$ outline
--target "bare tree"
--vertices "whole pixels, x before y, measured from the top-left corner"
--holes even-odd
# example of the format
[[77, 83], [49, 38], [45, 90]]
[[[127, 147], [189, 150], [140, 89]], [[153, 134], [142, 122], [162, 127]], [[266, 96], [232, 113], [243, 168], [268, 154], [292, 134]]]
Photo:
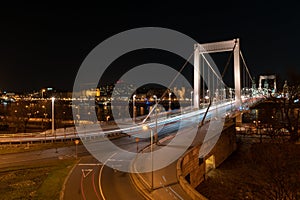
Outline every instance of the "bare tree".
[[299, 164], [300, 160], [299, 147], [296, 145], [276, 144], [278, 145], [270, 144], [253, 144], [251, 153], [252, 157], [252, 162], [253, 166], [257, 166], [257, 173], [254, 177], [258, 185], [257, 190], [252, 190], [253, 196], [261, 199], [262, 196], [264, 196], [268, 199], [279, 200], [283, 199], [290, 200], [295, 200], [300, 198], [300, 169]]
[[284, 118], [283, 120], [286, 121], [286, 128], [288, 129], [291, 136], [290, 140], [293, 141], [294, 141], [298, 140], [299, 136], [298, 137], [299, 112], [299, 107], [298, 103], [300, 95], [300, 85], [296, 85], [289, 88], [289, 96], [288, 98], [284, 98], [282, 105], [283, 114]]

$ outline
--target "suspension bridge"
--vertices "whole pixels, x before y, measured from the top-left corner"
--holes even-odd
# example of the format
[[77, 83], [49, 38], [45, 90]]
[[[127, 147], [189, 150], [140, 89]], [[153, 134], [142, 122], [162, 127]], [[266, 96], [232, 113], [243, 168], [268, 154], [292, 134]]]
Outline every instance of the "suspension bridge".
[[[74, 138], [84, 138], [107, 137], [121, 133], [141, 138], [149, 137], [150, 133], [142, 129], [146, 125], [156, 131], [156, 140], [158, 135], [174, 131], [178, 126], [176, 123], [185, 119], [184, 126], [188, 126], [192, 123], [203, 123], [216, 116], [216, 112], [223, 115], [216, 117], [228, 118], [234, 118], [237, 124], [242, 122], [242, 115], [243, 111], [262, 100], [263, 97], [253, 85], [253, 79], [242, 53], [239, 39], [202, 44], [195, 44], [193, 53], [194, 61], [194, 85], [191, 98], [191, 104], [178, 110], [168, 111], [161, 111], [158, 113], [157, 109], [159, 102], [159, 97], [147, 116], [142, 116], [143, 119], [141, 123], [132, 122], [136, 117], [126, 119], [122, 119], [122, 128], [118, 128], [111, 130], [105, 130], [99, 131], [99, 123], [92, 125], [81, 124], [78, 128], [75, 134], [74, 129], [70, 129], [70, 133], [63, 132], [63, 134], [56, 133], [52, 135], [48, 133], [47, 137], [44, 137], [42, 133], [40, 137], [32, 137], [14, 136], [14, 138], [5, 138], [4, 142], [32, 141]], [[218, 70], [209, 55], [223, 52], [230, 52], [226, 65], [222, 74]], [[228, 70], [231, 58], [233, 58], [234, 86], [230, 87], [225, 84], [223, 79]], [[81, 120], [86, 119], [82, 113]], [[161, 127], [159, 132], [157, 126]], [[146, 120], [152, 116], [150, 120]]]

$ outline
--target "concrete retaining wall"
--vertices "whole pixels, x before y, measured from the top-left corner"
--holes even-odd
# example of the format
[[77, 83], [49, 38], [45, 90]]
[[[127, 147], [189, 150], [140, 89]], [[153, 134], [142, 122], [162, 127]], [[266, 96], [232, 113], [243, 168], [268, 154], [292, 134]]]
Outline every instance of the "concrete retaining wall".
[[213, 155], [214, 156], [215, 166], [213, 167], [218, 167], [236, 148], [236, 143], [235, 124], [231, 123], [224, 126], [223, 130], [219, 138], [211, 138], [211, 141], [219, 139], [213, 148], [205, 157], [201, 158], [199, 155], [200, 148], [203, 146], [205, 148], [202, 144], [197, 144], [178, 160], [177, 165], [177, 177], [179, 182], [181, 186], [185, 191], [186, 193], [190, 195], [192, 199], [206, 200], [207, 198], [197, 192], [194, 188], [196, 188], [199, 184], [205, 180], [206, 176], [206, 159]]

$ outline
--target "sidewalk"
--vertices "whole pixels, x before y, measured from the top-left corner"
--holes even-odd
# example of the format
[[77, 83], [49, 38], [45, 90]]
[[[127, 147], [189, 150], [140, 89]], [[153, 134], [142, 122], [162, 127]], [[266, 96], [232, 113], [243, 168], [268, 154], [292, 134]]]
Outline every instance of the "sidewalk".
[[[192, 199], [185, 192], [181, 187], [177, 179], [177, 160], [165, 168], [153, 172], [153, 173], [149, 172], [145, 173], [138, 173], [135, 166], [135, 162], [133, 162], [132, 167], [132, 172], [130, 175], [131, 178], [138, 191], [147, 199], [153, 199], [157, 200], [162, 199], [174, 199], [187, 200]], [[169, 142], [164, 138], [159, 141], [159, 145], [153, 145], [153, 150], [161, 148], [161, 147]], [[148, 146], [140, 153], [145, 153], [150, 152], [150, 146]]]
[[[182, 188], [177, 177], [177, 164], [178, 160], [177, 160], [165, 168], [153, 172], [153, 179], [152, 178], [152, 172], [144, 173], [138, 173], [135, 166], [135, 162], [133, 162], [131, 171], [134, 172], [130, 175], [133, 182], [137, 188], [145, 198], [158, 200], [161, 199], [174, 199], [187, 200], [192, 199]], [[198, 130], [193, 142], [190, 146], [191, 147], [195, 146], [203, 142], [204, 138], [211, 123], [209, 122], [203, 125], [202, 127], [198, 127]], [[174, 137], [170, 136], [163, 138], [159, 141], [159, 145], [153, 145], [153, 151], [157, 150], [167, 144]], [[142, 153], [150, 152], [150, 145], [141, 152]], [[230, 125], [232, 123], [230, 122], [225, 123], [223, 128]], [[185, 135], [185, 137], [188, 137], [188, 129]], [[147, 165], [147, 160], [145, 160], [145, 165]], [[148, 161], [148, 165], [152, 162]], [[152, 185], [152, 180], [154, 181]]]

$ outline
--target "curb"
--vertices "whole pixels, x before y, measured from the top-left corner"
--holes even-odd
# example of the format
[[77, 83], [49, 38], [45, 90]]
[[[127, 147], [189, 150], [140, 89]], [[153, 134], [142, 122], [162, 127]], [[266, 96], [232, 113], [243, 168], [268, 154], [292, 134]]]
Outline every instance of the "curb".
[[[191, 197], [192, 199], [207, 200], [207, 198], [201, 194], [197, 192], [194, 188], [192, 188], [189, 184], [182, 176], [181, 166], [182, 160], [187, 153], [193, 150], [193, 149], [194, 148], [190, 149], [186, 152], [179, 158], [178, 158], [176, 166], [176, 174], [177, 180], [179, 185], [187, 195]], [[146, 199], [152, 200], [154, 199], [149, 190], [145, 185], [144, 181], [139, 177], [138, 173], [134, 173], [135, 170], [133, 169], [134, 163], [136, 159], [134, 159], [131, 164], [131, 169], [130, 178], [138, 192]], [[174, 137], [168, 137], [164, 138], [163, 138], [158, 142], [161, 143], [169, 139], [171, 139]], [[151, 146], [149, 145], [142, 149], [140, 152], [142, 152]]]
[[183, 158], [190, 152], [193, 151], [194, 148], [193, 148], [189, 150], [188, 150], [184, 155], [179, 158], [176, 165], [177, 177], [178, 182], [181, 187], [185, 192], [189, 196], [194, 200], [208, 200], [207, 198], [200, 193], [195, 190], [185, 179], [182, 174], [182, 172], [181, 167]]
[[[146, 199], [149, 200], [153, 200], [153, 198], [147, 189], [147, 188], [144, 187], [136, 174], [137, 173], [131, 172], [130, 175], [129, 175], [132, 182], [137, 191]], [[132, 171], [133, 171], [132, 167], [131, 170]]]
[[[130, 178], [133, 183], [133, 184], [137, 190], [145, 199], [152, 200], [154, 199], [151, 193], [147, 187], [143, 184], [145, 182], [139, 177], [138, 173], [135, 173], [133, 168], [134, 164], [134, 163], [136, 159], [134, 159], [131, 164], [131, 169]], [[169, 139], [172, 139], [173, 137], [168, 136], [164, 138], [163, 138], [158, 141], [158, 143], [161, 143]], [[140, 150], [139, 153], [140, 153], [149, 148], [150, 148], [151, 145], [147, 145], [147, 146]], [[153, 144], [156, 145], [158, 144]]]

